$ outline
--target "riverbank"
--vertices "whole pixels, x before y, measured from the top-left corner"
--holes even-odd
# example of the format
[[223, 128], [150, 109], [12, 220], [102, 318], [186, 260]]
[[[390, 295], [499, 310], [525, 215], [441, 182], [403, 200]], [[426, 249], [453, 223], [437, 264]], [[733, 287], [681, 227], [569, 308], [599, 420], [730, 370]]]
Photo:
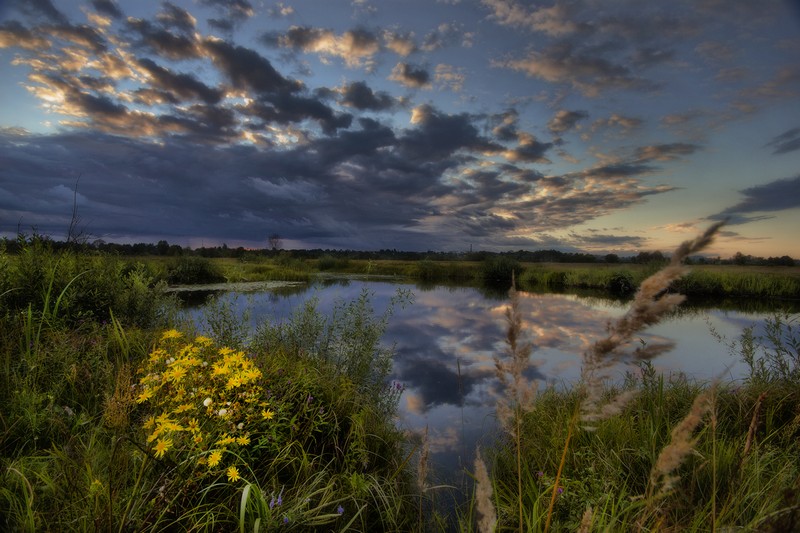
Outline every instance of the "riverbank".
[[[2, 408], [0, 443], [0, 516], [5, 530], [156, 530], [175, 526], [223, 530], [281, 527], [290, 530], [416, 531], [473, 530], [479, 525], [475, 502], [455, 509], [449, 517], [438, 514], [436, 503], [451, 489], [431, 486], [425, 471], [426, 443], [398, 432], [392, 419], [403, 388], [385, 381], [392, 356], [379, 343], [390, 313], [374, 314], [368, 295], [343, 304], [333, 321], [309, 306], [285, 324], [266, 324], [253, 333], [228, 307], [217, 308], [205, 331], [195, 331], [178, 320], [174, 301], [155, 268], [111, 256], [54, 252], [34, 242], [17, 257], [0, 253], [0, 404]], [[746, 331], [734, 348], [752, 369], [747, 380], [732, 385], [656, 376], [644, 367], [622, 388], [640, 393], [620, 416], [606, 420], [592, 432], [578, 433], [573, 421], [580, 390], [547, 390], [537, 396], [531, 412], [520, 419], [518, 446], [504, 437], [484, 450], [491, 474], [494, 506], [502, 528], [516, 528], [520, 497], [528, 510], [522, 518], [530, 531], [576, 529], [586, 520], [590, 531], [667, 527], [701, 531], [725, 526], [778, 531], [798, 514], [795, 483], [800, 475], [797, 424], [800, 386], [795, 317], [770, 328], [778, 337], [759, 339]], [[712, 394], [692, 432], [692, 452], [676, 471], [677, 481], [663, 493], [648, 488], [652, 473], [699, 396]]]

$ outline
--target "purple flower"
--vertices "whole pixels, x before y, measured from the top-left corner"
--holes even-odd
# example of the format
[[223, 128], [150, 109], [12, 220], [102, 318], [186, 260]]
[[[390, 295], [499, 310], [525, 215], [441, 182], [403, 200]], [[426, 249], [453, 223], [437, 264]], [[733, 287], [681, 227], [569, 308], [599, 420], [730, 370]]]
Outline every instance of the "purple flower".
[[562, 494], [564, 490], [563, 487], [558, 487], [557, 490], [557, 494]]
[[286, 516], [284, 516], [283, 521], [284, 524], [288, 524], [289, 522], [289, 518]]
[[340, 516], [341, 515], [344, 513], [344, 509], [340, 504], [337, 508], [337, 512]]
[[544, 475], [545, 474], [541, 471], [536, 472], [537, 478], [542, 478]]

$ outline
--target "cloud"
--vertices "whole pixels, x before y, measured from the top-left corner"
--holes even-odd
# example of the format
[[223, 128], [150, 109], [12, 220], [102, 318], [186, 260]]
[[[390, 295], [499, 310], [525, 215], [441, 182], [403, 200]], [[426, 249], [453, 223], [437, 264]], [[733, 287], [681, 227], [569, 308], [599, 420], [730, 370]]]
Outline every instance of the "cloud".
[[471, 41], [474, 36], [471, 32], [466, 32], [461, 24], [453, 23], [442, 23], [434, 30], [426, 34], [422, 42], [421, 49], [427, 52], [431, 52], [448, 46], [452, 46], [460, 43], [466, 47], [471, 46]]
[[14, 7], [27, 16], [36, 19], [42, 18], [53, 23], [62, 24], [68, 24], [68, 18], [52, 4], [51, 0], [25, 0], [14, 3]]
[[199, 47], [193, 36], [175, 34], [146, 20], [133, 18], [128, 18], [126, 24], [129, 31], [137, 36], [136, 46], [152, 51], [166, 58], [173, 60], [181, 60], [198, 58], [201, 54]]
[[356, 108], [360, 110], [383, 111], [392, 109], [397, 105], [397, 101], [387, 93], [382, 91], [374, 92], [364, 81], [359, 81], [348, 84], [341, 89], [341, 98], [340, 102], [344, 105]]
[[545, 153], [554, 145], [551, 143], [541, 143], [531, 134], [520, 132], [518, 136], [519, 143], [515, 148], [505, 151], [504, 154], [507, 159], [514, 162], [541, 163], [550, 163], [550, 160], [545, 157]]
[[166, 28], [174, 28], [185, 33], [190, 33], [194, 31], [196, 27], [196, 19], [186, 10], [175, 5], [166, 0], [162, 5], [162, 10], [156, 15], [156, 19]]
[[677, 159], [683, 156], [690, 155], [700, 150], [700, 146], [696, 144], [684, 143], [670, 143], [664, 144], [645, 146], [637, 148], [635, 155], [637, 159], [644, 161], [654, 160], [657, 161], [668, 161]]
[[208, 38], [203, 40], [201, 46], [203, 51], [210, 57], [213, 62], [229, 79], [235, 88], [255, 91], [257, 93], [295, 92], [300, 90], [302, 86], [299, 82], [287, 79], [275, 69], [268, 60], [251, 49], [229, 43], [219, 39]]
[[771, 217], [764, 215], [750, 215], [754, 213], [770, 213], [784, 210], [800, 208], [800, 174], [796, 176], [777, 180], [764, 184], [744, 189], [739, 192], [746, 197], [741, 202], [718, 213], [708, 218], [712, 220], [722, 220], [727, 218], [730, 225], [741, 224], [755, 220], [760, 220]]
[[206, 6], [214, 7], [228, 18], [238, 22], [245, 20], [253, 16], [255, 12], [251, 3], [247, 0], [200, 0], [200, 3]]
[[187, 74], [176, 74], [169, 70], [160, 66], [150, 59], [144, 58], [139, 60], [139, 65], [149, 74], [151, 85], [157, 88], [173, 94], [183, 99], [198, 99], [210, 104], [216, 104], [222, 99], [222, 91], [209, 87], [191, 75]]
[[9, 48], [14, 46], [18, 46], [27, 50], [42, 50], [50, 47], [50, 42], [43, 37], [22, 26], [18, 21], [6, 21], [0, 28], [0, 48]]
[[588, 97], [597, 97], [601, 92], [612, 89], [621, 89], [639, 91], [651, 91], [657, 88], [656, 84], [636, 75], [626, 66], [621, 63], [616, 63], [602, 56], [599, 50], [585, 49], [579, 50], [571, 42], [564, 41], [546, 48], [542, 52], [531, 51], [524, 58], [497, 61], [493, 64], [525, 73], [529, 77], [538, 78], [548, 82], [570, 85]]
[[123, 18], [124, 16], [123, 12], [119, 8], [114, 0], [90, 0], [93, 6], [97, 12], [111, 17], [117, 19]]
[[314, 28], [306, 26], [292, 26], [284, 33], [264, 33], [261, 38], [262, 42], [271, 46], [278, 46], [308, 53], [317, 53], [324, 57], [329, 56], [338, 57], [344, 60], [346, 65], [350, 67], [357, 67], [365, 65], [380, 49], [379, 39], [370, 31], [363, 29], [349, 30], [338, 36], [331, 30], [322, 28]]
[[514, 0], [482, 0], [482, 4], [492, 9], [492, 17], [500, 24], [515, 27], [526, 27], [534, 31], [538, 31], [553, 36], [558, 36], [575, 33], [581, 27], [574, 21], [573, 14], [565, 3], [559, 2], [549, 7], [543, 7], [531, 10]]
[[765, 145], [773, 148], [773, 154], [778, 155], [800, 150], [800, 128], [793, 128], [777, 136]]
[[267, 12], [271, 18], [279, 18], [291, 16], [294, 12], [294, 7], [285, 5], [283, 2], [278, 2], [269, 8]]
[[575, 128], [579, 121], [583, 120], [589, 117], [589, 114], [585, 111], [579, 111], [559, 110], [547, 124], [549, 130], [555, 134], [561, 134]]
[[417, 46], [414, 39], [414, 32], [398, 32], [390, 30], [385, 30], [383, 36], [386, 47], [399, 55], [405, 57], [417, 51]]
[[460, 92], [463, 88], [466, 78], [463, 68], [456, 67], [446, 64], [437, 64], [434, 70], [434, 80], [438, 88], [451, 90], [455, 92]]
[[431, 75], [424, 67], [416, 66], [403, 62], [399, 62], [394, 67], [388, 79], [398, 82], [407, 87], [417, 89], [430, 87]]

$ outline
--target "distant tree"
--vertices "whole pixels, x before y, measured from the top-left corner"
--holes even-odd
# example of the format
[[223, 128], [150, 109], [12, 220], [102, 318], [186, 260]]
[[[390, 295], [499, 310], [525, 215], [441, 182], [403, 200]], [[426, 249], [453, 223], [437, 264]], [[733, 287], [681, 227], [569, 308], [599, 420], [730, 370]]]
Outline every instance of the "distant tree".
[[269, 244], [271, 250], [277, 250], [281, 248], [282, 244], [282, 239], [280, 235], [276, 233], [274, 233], [269, 236], [268, 240]]
[[619, 263], [620, 259], [618, 255], [613, 253], [608, 253], [610, 254], [605, 255], [604, 260], [607, 263]]
[[156, 246], [157, 252], [159, 256], [163, 256], [168, 255], [168, 254], [170, 247], [169, 243], [165, 240], [159, 240]]

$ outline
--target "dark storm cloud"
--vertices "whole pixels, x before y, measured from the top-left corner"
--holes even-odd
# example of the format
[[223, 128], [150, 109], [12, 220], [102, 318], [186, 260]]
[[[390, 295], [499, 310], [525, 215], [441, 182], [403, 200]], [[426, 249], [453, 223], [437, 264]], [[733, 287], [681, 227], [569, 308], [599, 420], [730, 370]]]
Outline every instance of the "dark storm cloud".
[[124, 17], [124, 15], [117, 5], [113, 0], [92, 0], [91, 2], [93, 6], [97, 11], [99, 13], [107, 15], [117, 19]]
[[393, 109], [397, 102], [392, 96], [385, 92], [381, 91], [375, 92], [363, 80], [346, 85], [342, 90], [341, 103], [348, 106], [361, 110], [383, 111]]
[[411, 88], [424, 88], [430, 86], [431, 76], [429, 72], [423, 67], [411, 65], [404, 62], [399, 62], [393, 69], [389, 78], [390, 79]]
[[276, 70], [268, 60], [253, 50], [216, 39], [205, 39], [202, 43], [202, 47], [214, 63], [230, 80], [237, 89], [249, 89], [259, 93], [294, 92], [301, 90], [301, 84], [296, 81], [287, 79]]
[[744, 223], [770, 217], [766, 215], [750, 215], [754, 213], [769, 213], [783, 210], [800, 208], [800, 174], [793, 177], [777, 180], [761, 185], [744, 189], [739, 192], [746, 197], [741, 202], [709, 218], [713, 220], [721, 220], [728, 219], [731, 225]]
[[773, 138], [766, 146], [773, 148], [773, 154], [778, 155], [800, 150], [800, 128], [793, 128]]
[[216, 104], [222, 99], [222, 91], [209, 87], [195, 78], [194, 76], [187, 74], [177, 74], [157, 64], [152, 60], [144, 58], [139, 60], [139, 65], [151, 75], [151, 85], [156, 88], [178, 96], [182, 99], [198, 99], [210, 104]]
[[197, 42], [190, 36], [175, 34], [146, 20], [129, 18], [126, 23], [129, 30], [138, 37], [135, 45], [148, 49], [166, 58], [175, 60], [199, 58], [200, 52]]

